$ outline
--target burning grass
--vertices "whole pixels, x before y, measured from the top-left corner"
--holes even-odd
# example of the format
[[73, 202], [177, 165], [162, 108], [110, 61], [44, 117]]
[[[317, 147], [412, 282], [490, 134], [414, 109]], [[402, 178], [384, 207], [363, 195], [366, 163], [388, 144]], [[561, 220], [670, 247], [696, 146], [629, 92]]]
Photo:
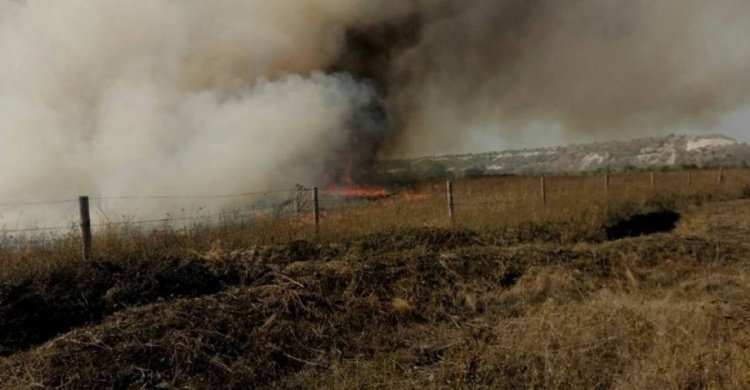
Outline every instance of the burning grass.
[[[122, 225], [96, 236], [94, 261], [81, 261], [75, 237], [59, 241], [55, 248], [22, 250], [4, 255], [0, 277], [0, 383], [6, 388], [256, 388], [414, 388], [715, 388], [742, 389], [750, 385], [750, 277], [747, 272], [750, 247], [746, 242], [750, 205], [745, 201], [695, 205], [742, 196], [742, 185], [716, 188], [714, 183], [682, 192], [642, 193], [635, 185], [630, 192], [610, 194], [609, 202], [597, 203], [594, 178], [550, 179], [551, 188], [567, 188], [583, 200], [576, 203], [563, 192], [545, 207], [529, 196], [525, 205], [511, 207], [501, 201], [508, 182], [518, 191], [536, 188], [530, 179], [512, 179], [457, 182], [457, 198], [490, 200], [484, 214], [471, 214], [459, 200], [457, 228], [448, 228], [442, 188], [416, 188], [413, 193], [330, 211], [323, 220], [320, 240], [314, 241], [308, 225], [272, 219], [247, 227], [203, 227], [187, 230], [160, 229], [147, 234], [123, 234]], [[682, 216], [674, 232], [608, 242], [606, 233], [612, 222], [659, 210], [679, 210]]]

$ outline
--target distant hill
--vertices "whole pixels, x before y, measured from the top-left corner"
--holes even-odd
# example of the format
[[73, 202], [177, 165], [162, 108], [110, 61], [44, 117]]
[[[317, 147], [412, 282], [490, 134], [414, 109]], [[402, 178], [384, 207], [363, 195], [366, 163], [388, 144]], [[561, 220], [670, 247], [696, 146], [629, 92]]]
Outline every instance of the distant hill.
[[680, 168], [741, 167], [750, 165], [750, 146], [723, 135], [696, 136], [670, 135], [671, 136], [645, 138], [632, 140], [585, 144], [560, 147], [514, 150], [477, 154], [438, 156], [408, 160], [393, 160], [382, 162], [376, 170], [380, 177], [393, 181], [406, 181], [410, 178], [420, 178], [435, 179], [448, 176], [461, 177], [500, 175], [576, 174], [608, 171], [613, 172], [633, 170], [674, 169]]

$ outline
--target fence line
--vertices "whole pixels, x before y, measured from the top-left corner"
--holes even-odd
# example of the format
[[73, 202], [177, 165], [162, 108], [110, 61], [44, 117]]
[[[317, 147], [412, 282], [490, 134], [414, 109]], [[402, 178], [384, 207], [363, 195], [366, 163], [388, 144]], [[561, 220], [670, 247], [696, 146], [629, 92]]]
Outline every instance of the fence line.
[[[98, 228], [114, 226], [120, 226], [146, 224], [161, 223], [178, 222], [202, 220], [225, 217], [232, 218], [243, 218], [256, 216], [256, 214], [237, 214], [229, 212], [224, 212], [207, 215], [188, 217], [172, 217], [156, 219], [127, 221], [119, 222], [110, 222], [94, 224], [91, 225], [92, 228]], [[5, 234], [11, 233], [34, 232], [56, 231], [65, 230], [71, 230], [77, 227], [74, 222], [66, 226], [42, 227], [36, 227], [20, 229], [0, 230], [0, 233]], [[253, 211], [273, 211], [279, 208], [275, 206], [273, 207], [254, 207], [250, 209]]]
[[[206, 216], [186, 217], [173, 217], [154, 219], [137, 220], [120, 222], [110, 222], [91, 224], [90, 227], [96, 229], [111, 227], [144, 225], [161, 223], [166, 224], [178, 222], [203, 221], [214, 219], [218, 219], [222, 217], [227, 217], [227, 220], [257, 217], [257, 214], [240, 214], [223, 213]], [[51, 226], [33, 227], [17, 229], [4, 229], [0, 228], [0, 237], [17, 234], [59, 232], [72, 231], [79, 227], [79, 224], [71, 223], [70, 225], [60, 226]], [[276, 211], [276, 208], [256, 208], [255, 211], [262, 212]]]
[[[321, 221], [332, 213], [347, 209], [340, 206], [355, 206], [383, 200], [388, 200], [389, 196], [359, 197], [346, 198], [339, 194], [322, 192], [316, 187], [310, 188], [299, 186], [295, 189], [220, 195], [206, 195], [178, 196], [164, 195], [105, 197], [83, 197], [78, 200], [64, 200], [45, 202], [0, 203], [1, 206], [55, 205], [79, 202], [80, 219], [78, 224], [74, 223], [64, 226], [37, 227], [11, 230], [0, 230], [0, 234], [37, 233], [81, 229], [83, 257], [91, 257], [91, 243], [92, 229], [123, 226], [139, 226], [151, 224], [168, 224], [178, 222], [203, 221], [217, 219], [221, 222], [234, 222], [240, 220], [259, 217], [259, 213], [275, 213], [274, 217], [302, 218], [303, 214], [309, 216], [315, 232], [315, 237], [319, 236]], [[88, 201], [137, 200], [212, 199], [255, 197], [271, 198], [280, 194], [289, 194], [288, 198], [275, 200], [271, 205], [263, 204], [265, 199], [253, 200], [261, 204], [251, 204], [236, 212], [223, 212], [211, 214], [185, 217], [174, 217], [147, 219], [118, 222], [106, 222], [91, 223]], [[471, 187], [468, 187], [465, 196], [456, 196], [455, 189], [452, 181], [447, 181], [447, 198], [441, 202], [447, 202], [447, 219], [454, 227], [456, 223], [457, 208], [471, 206], [529, 204], [531, 194], [511, 196], [513, 192], [505, 191], [488, 194], [480, 191], [472, 196]], [[544, 176], [533, 179], [541, 181], [537, 191], [542, 191], [531, 204], [540, 204], [546, 207], [555, 196], [560, 196], [577, 192], [567, 188], [556, 188], [556, 179]], [[604, 174], [604, 186], [600, 190], [609, 198], [611, 187], [616, 187], [618, 183], [633, 185], [631, 181], [621, 181], [609, 174]], [[657, 188], [657, 173], [651, 171], [642, 182], [644, 191], [650, 183], [652, 189]], [[728, 175], [723, 169], [711, 180], [720, 185], [726, 183]], [[687, 188], [691, 187], [696, 178], [691, 171], [687, 171], [687, 180], [682, 179], [682, 187], [687, 181]], [[659, 188], [676, 185], [673, 178], [659, 182]], [[438, 201], [438, 198], [426, 197], [410, 200], [415, 202], [430, 201]], [[487, 199], [488, 195], [499, 199]], [[631, 176], [622, 176], [626, 179]]]
[[92, 197], [91, 200], [158, 200], [162, 199], [166, 200], [183, 199], [215, 199], [236, 198], [258, 196], [265, 196], [273, 194], [290, 193], [296, 192], [296, 190], [279, 190], [277, 191], [253, 192], [236, 194], [214, 195], [187, 195], [183, 196], [161, 195], [131, 196], [107, 197]]
[[[164, 199], [168, 200], [181, 199], [212, 199], [235, 198], [258, 196], [265, 196], [273, 194], [292, 193], [299, 191], [310, 190], [301, 186], [299, 189], [287, 190], [275, 190], [259, 192], [254, 192], [231, 194], [205, 195], [140, 195], [124, 196], [102, 197], [89, 197], [90, 200], [102, 201], [109, 200], [155, 200]], [[31, 202], [0, 202], [0, 206], [4, 207], [27, 206], [52, 205], [72, 203], [78, 203], [80, 199], [64, 199], [58, 200]]]
[[51, 205], [65, 204], [70, 203], [78, 203], [78, 198], [73, 200], [61, 200], [55, 201], [33, 202], [29, 202], [7, 203], [0, 203], [0, 207], [7, 207], [28, 206]]
[[[126, 196], [112, 197], [90, 197], [90, 201], [135, 200], [164, 200], [187, 199], [219, 199], [253, 197], [270, 197], [271, 195], [286, 194], [292, 195], [308, 191], [305, 187], [300, 186], [292, 190], [276, 190], [260, 192], [252, 192], [232, 194], [204, 195], [187, 195], [183, 196], [163, 195]], [[204, 220], [222, 217], [246, 218], [256, 216], [252, 214], [233, 214], [225, 212], [204, 216], [180, 217], [173, 217], [130, 221], [126, 222], [112, 222], [91, 224], [91, 228], [100, 228], [110, 226], [118, 226], [178, 222]], [[0, 234], [39, 233], [72, 230], [76, 228], [77, 224], [72, 223], [64, 226], [47, 226], [16, 229], [0, 229]], [[0, 203], [0, 207], [45, 206], [80, 203], [81, 199], [64, 199], [59, 200], [32, 202], [10, 202]], [[252, 205], [246, 210], [253, 211], [274, 211], [287, 205], [276, 204], [271, 206]]]
[[13, 230], [2, 230], [1, 232], [5, 234], [10, 233], [20, 233], [39, 232], [58, 231], [75, 229], [75, 225], [71, 225], [69, 226], [48, 227], [36, 228], [17, 229]]

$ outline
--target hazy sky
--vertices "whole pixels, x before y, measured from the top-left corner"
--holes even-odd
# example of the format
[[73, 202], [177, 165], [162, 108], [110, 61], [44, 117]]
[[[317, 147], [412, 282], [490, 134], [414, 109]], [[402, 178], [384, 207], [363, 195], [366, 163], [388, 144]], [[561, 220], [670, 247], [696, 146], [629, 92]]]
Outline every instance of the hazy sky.
[[725, 116], [716, 131], [698, 131], [698, 133], [708, 132], [709, 133], [713, 133], [713, 132], [729, 136], [743, 142], [750, 142], [750, 107], [746, 107]]
[[[645, 130], [640, 133], [616, 133], [608, 132], [586, 133], [575, 136], [564, 131], [557, 123], [540, 123], [525, 129], [521, 132], [516, 132], [503, 130], [501, 123], [467, 131], [463, 144], [447, 153], [452, 154], [460, 154], [489, 152], [510, 149], [565, 146], [571, 144], [577, 144], [615, 140], [626, 140], [635, 138], [673, 134], [680, 135], [709, 135], [718, 134], [728, 136], [742, 142], [750, 143], [750, 107], [723, 116], [722, 120], [715, 127], [693, 128], [676, 128], [669, 130], [649, 131]], [[497, 131], [492, 131], [492, 127], [497, 128]]]

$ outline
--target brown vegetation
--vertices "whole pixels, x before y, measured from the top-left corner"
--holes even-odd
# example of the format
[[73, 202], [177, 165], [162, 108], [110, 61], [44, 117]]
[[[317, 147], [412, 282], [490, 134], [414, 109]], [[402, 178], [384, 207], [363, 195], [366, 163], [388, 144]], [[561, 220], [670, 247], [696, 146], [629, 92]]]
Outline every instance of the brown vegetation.
[[[732, 171], [723, 185], [717, 185], [715, 172], [697, 172], [689, 189], [683, 172], [660, 174], [656, 191], [644, 174], [614, 177], [607, 195], [602, 177], [549, 178], [548, 206], [542, 206], [537, 178], [476, 179], [456, 183], [457, 228], [449, 228], [443, 185], [427, 185], [410, 193], [364, 205], [328, 210], [317, 243], [308, 223], [270, 220], [247, 226], [200, 227], [189, 230], [158, 229], [146, 235], [128, 234], [127, 224], [96, 235], [94, 260], [82, 262], [75, 236], [60, 240], [54, 248], [29, 248], [3, 253], [0, 268], [0, 354], [0, 383], [6, 388], [415, 388], [452, 388], [741, 389], [750, 387], [750, 259], [750, 203], [744, 201], [746, 172]], [[607, 229], [636, 216], [672, 211], [682, 216], [673, 232], [610, 241]]]

